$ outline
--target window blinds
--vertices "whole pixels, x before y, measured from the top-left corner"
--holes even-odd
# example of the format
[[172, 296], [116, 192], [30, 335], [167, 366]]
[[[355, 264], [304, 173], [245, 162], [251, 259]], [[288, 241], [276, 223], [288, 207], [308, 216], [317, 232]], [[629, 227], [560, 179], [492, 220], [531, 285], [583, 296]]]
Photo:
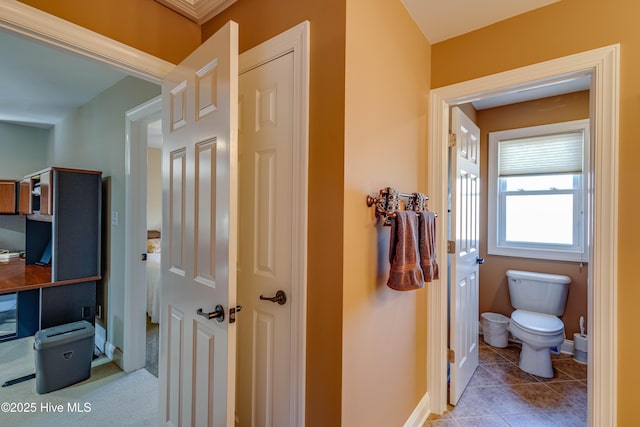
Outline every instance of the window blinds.
[[504, 140], [499, 141], [499, 166], [498, 173], [499, 177], [523, 175], [569, 173], [578, 173], [582, 172], [584, 136], [582, 131], [574, 132]]

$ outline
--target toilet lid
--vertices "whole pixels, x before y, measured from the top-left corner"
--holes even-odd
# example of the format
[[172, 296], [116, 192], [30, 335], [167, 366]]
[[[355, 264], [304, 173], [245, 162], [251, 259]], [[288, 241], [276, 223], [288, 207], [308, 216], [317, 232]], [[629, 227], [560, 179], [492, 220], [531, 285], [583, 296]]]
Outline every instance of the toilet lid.
[[553, 315], [532, 312], [524, 310], [516, 310], [511, 315], [511, 320], [515, 322], [520, 327], [525, 330], [540, 334], [554, 334], [564, 330], [564, 323], [557, 317]]

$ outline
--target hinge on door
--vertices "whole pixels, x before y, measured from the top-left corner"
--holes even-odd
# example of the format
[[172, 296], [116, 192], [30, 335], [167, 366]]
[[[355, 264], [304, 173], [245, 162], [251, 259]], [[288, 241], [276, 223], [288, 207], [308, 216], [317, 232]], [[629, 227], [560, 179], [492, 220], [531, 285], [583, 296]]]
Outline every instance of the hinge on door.
[[447, 253], [450, 254], [456, 254], [455, 241], [452, 240], [448, 240], [447, 243]]
[[455, 363], [455, 351], [452, 349], [448, 349], [447, 356], [448, 362], [451, 363]]
[[456, 145], [456, 134], [452, 133], [451, 132], [448, 136], [448, 147], [455, 147]]

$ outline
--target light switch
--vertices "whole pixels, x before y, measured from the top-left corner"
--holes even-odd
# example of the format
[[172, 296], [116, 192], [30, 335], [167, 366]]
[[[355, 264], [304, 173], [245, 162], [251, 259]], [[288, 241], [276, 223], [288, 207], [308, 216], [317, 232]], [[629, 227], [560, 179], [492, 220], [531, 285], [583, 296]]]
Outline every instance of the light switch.
[[111, 220], [113, 226], [115, 226], [119, 225], [119, 215], [118, 211], [112, 211], [112, 215]]

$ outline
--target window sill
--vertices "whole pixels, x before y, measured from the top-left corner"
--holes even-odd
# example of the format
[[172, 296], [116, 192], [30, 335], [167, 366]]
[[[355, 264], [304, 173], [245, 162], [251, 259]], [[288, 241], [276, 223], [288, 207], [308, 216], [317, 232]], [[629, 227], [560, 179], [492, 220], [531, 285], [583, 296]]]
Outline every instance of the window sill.
[[578, 252], [571, 252], [547, 250], [539, 250], [525, 249], [514, 247], [500, 247], [498, 248], [491, 248], [487, 251], [489, 255], [493, 255], [524, 258], [560, 261], [567, 261], [588, 263], [589, 259], [588, 255]]

